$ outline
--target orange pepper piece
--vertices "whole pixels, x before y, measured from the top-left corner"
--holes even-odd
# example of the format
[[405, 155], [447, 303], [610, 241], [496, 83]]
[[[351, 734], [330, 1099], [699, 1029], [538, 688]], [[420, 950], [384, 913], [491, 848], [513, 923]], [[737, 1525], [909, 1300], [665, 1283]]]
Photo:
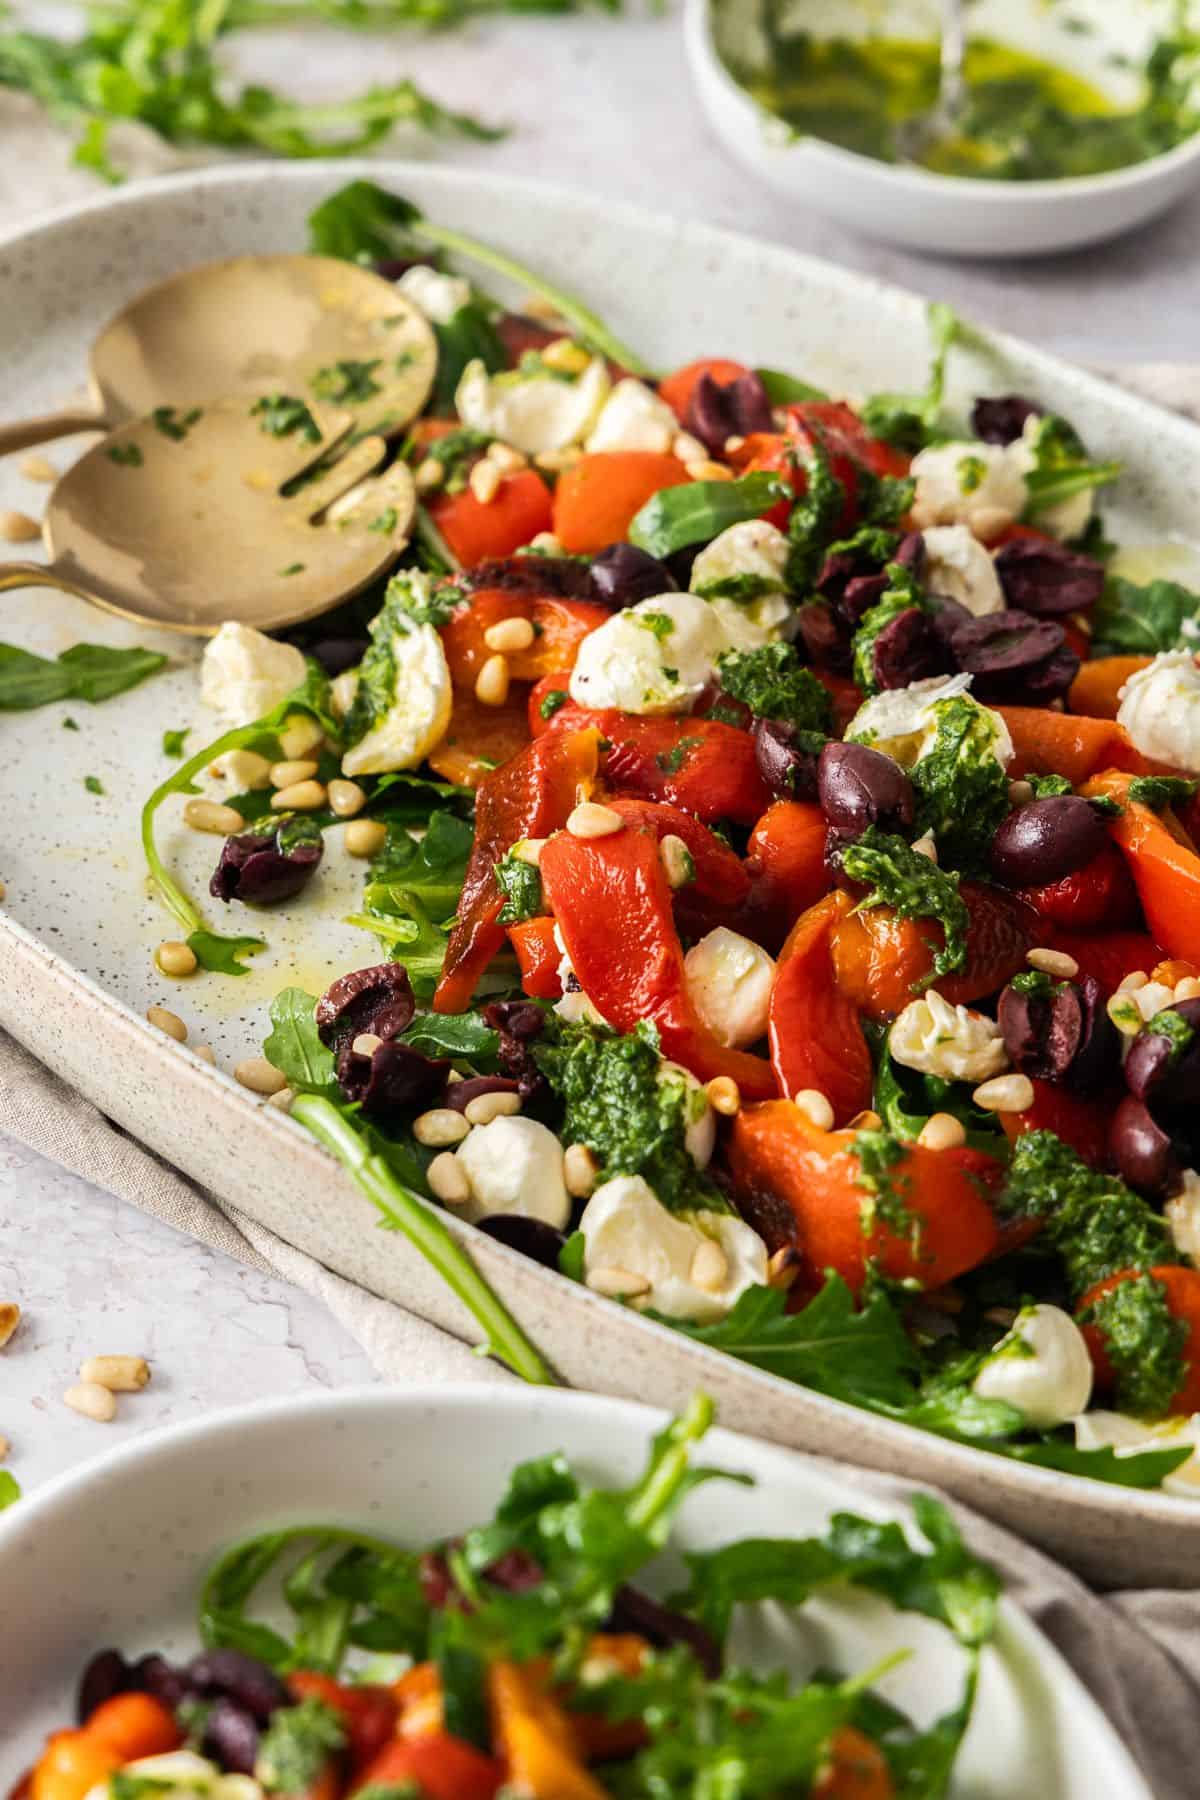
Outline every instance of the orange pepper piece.
[[1116, 720], [1120, 691], [1131, 676], [1149, 664], [1151, 658], [1138, 656], [1112, 656], [1084, 661], [1069, 691], [1067, 704], [1071, 712], [1097, 719]]
[[1200, 958], [1200, 858], [1190, 839], [1169, 811], [1161, 816], [1148, 806], [1129, 800], [1129, 777], [1112, 769], [1088, 782], [1082, 791], [1088, 796], [1104, 796], [1117, 801], [1123, 811], [1107, 822], [1109, 833], [1125, 857], [1137, 890], [1148, 929], [1169, 956], [1193, 961]]
[[772, 1062], [780, 1088], [788, 1097], [805, 1088], [824, 1092], [834, 1109], [835, 1120], [843, 1124], [872, 1103], [873, 1066], [856, 1007], [835, 982], [830, 946], [835, 926], [849, 914], [853, 902], [845, 892], [836, 888], [804, 913], [783, 946], [770, 999], [768, 1031]]

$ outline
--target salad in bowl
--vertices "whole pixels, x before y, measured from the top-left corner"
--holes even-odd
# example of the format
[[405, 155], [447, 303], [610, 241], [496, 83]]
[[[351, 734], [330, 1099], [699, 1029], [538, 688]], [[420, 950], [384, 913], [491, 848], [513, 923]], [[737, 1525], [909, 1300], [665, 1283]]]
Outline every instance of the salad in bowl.
[[[447, 1211], [604, 1296], [767, 1370], [893, 1418], [1039, 1467], [1190, 1493], [1200, 1394], [1200, 1182], [1192, 1107], [1200, 1091], [1199, 595], [1172, 581], [1114, 577], [1097, 494], [1120, 474], [1032, 396], [980, 395], [964, 420], [943, 405], [957, 321], [934, 306], [930, 381], [922, 393], [829, 397], [793, 373], [711, 356], [655, 375], [583, 305], [384, 191], [357, 181], [314, 214], [312, 248], [373, 262], [430, 321], [438, 357], [398, 447], [421, 498], [411, 542], [396, 532], [396, 567], [384, 587], [278, 640], [227, 624], [204, 652], [201, 697], [226, 726], [149, 797], [142, 825], [151, 874], [182, 931], [157, 951], [164, 975], [237, 977], [279, 908], [319, 902], [325, 853], [363, 858], [363, 958], [320, 994], [285, 988], [246, 1080], [338, 1154], [382, 1214], [423, 1248], [477, 1317], [490, 1350], [533, 1381], [553, 1375], [443, 1221]], [[185, 822], [222, 838], [204, 911], [161, 854], [155, 824], [183, 796]], [[461, 257], [537, 290], [514, 314], [457, 270]], [[370, 366], [341, 369], [339, 400], [370, 399]], [[271, 396], [279, 430], [303, 427], [305, 396]]]

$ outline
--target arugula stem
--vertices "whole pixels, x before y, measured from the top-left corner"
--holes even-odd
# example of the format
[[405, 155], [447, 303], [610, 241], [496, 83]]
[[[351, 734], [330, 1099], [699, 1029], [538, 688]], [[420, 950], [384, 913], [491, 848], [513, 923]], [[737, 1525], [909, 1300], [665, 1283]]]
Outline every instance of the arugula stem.
[[370, 1149], [365, 1139], [331, 1102], [319, 1095], [300, 1095], [294, 1102], [290, 1113], [333, 1153], [382, 1215], [387, 1225], [402, 1232], [430, 1263], [483, 1329], [487, 1350], [528, 1383], [555, 1386], [556, 1377], [525, 1333], [430, 1205], [398, 1180], [382, 1157]]
[[713, 1423], [715, 1408], [711, 1397], [699, 1390], [691, 1398], [685, 1412], [672, 1422], [664, 1436], [662, 1456], [652, 1465], [628, 1510], [628, 1520], [633, 1530], [646, 1531], [672, 1506], [679, 1487], [688, 1474], [690, 1446], [704, 1437]]
[[622, 366], [637, 376], [652, 377], [651, 369], [635, 352], [612, 333], [597, 314], [570, 294], [547, 281], [513, 258], [453, 229], [431, 221], [420, 215], [410, 225], [414, 232], [445, 248], [467, 256], [546, 299], [575, 327], [583, 341], [595, 352]]
[[194, 792], [193, 779], [221, 754], [245, 746], [264, 734], [261, 723], [250, 726], [234, 728], [207, 745], [170, 774], [151, 794], [144, 805], [141, 818], [141, 842], [151, 876], [166, 906], [189, 934], [204, 928], [203, 917], [188, 895], [167, 871], [155, 842], [155, 826], [157, 812], [163, 801], [176, 792]]

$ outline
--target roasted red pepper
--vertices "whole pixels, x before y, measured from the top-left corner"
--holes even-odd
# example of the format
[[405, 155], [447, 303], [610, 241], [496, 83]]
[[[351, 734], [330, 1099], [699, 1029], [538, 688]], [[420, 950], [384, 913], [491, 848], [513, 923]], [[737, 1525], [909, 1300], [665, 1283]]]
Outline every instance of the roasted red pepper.
[[833, 929], [851, 910], [852, 900], [837, 888], [813, 905], [797, 922], [782, 951], [771, 996], [768, 1030], [772, 1061], [781, 1091], [789, 1097], [804, 1089], [817, 1089], [830, 1100], [836, 1121], [842, 1124], [872, 1105], [873, 1065], [856, 1008], [835, 983], [831, 949]]
[[750, 936], [772, 949], [781, 944], [802, 913], [815, 904], [829, 889], [830, 879], [825, 863], [826, 820], [815, 803], [780, 800], [771, 805], [756, 824], [747, 844], [747, 862], [753, 883], [745, 912], [745, 929]]
[[[876, 907], [848, 914], [835, 927], [832, 943], [835, 976], [844, 993], [869, 1017], [881, 1020], [901, 1012], [932, 973], [934, 955], [945, 940], [942, 925], [930, 919], [900, 919], [890, 907]], [[1036, 940], [1037, 917], [1017, 896], [1000, 889], [964, 881], [960, 889], [970, 913], [964, 965], [952, 974], [937, 978], [937, 989], [952, 1004], [968, 1004], [998, 990], [1024, 966], [1027, 952]]]
[[400, 1789], [411, 1783], [426, 1800], [493, 1800], [505, 1777], [503, 1763], [444, 1731], [417, 1738], [398, 1738], [383, 1749], [350, 1790], [351, 1795], [362, 1789], [375, 1786]]
[[750, 893], [751, 877], [742, 861], [726, 843], [692, 815], [671, 804], [625, 797], [606, 798], [605, 804], [625, 819], [630, 826], [651, 833], [660, 844], [665, 837], [674, 836], [682, 841], [691, 857], [694, 872], [692, 881], [678, 895], [693, 894], [732, 909], [740, 905]]
[[1139, 908], [1136, 890], [1119, 853], [1110, 845], [1085, 866], [1051, 884], [1020, 890], [1021, 896], [1042, 918], [1068, 929], [1083, 930], [1120, 927], [1132, 923], [1138, 916]]
[[523, 991], [534, 999], [558, 999], [563, 994], [559, 971], [561, 955], [554, 938], [554, 921], [547, 917], [539, 917], [508, 926], [507, 934], [518, 961]]
[[536, 681], [552, 671], [571, 671], [581, 641], [612, 616], [609, 609], [590, 602], [484, 588], [451, 615], [441, 634], [454, 686], [473, 688], [480, 671], [495, 651], [485, 642], [488, 629], [510, 618], [527, 620], [534, 630], [534, 640], [525, 648], [505, 653], [512, 679]]
[[607, 744], [602, 766], [605, 780], [614, 791], [672, 803], [705, 822], [726, 818], [745, 825], [754, 824], [773, 800], [757, 766], [751, 734], [724, 722], [693, 718], [640, 717], [611, 709], [589, 710], [569, 702], [550, 721], [560, 729], [593, 725]]
[[325, 1674], [312, 1671], [297, 1671], [286, 1678], [289, 1690], [297, 1700], [316, 1698], [339, 1715], [346, 1732], [346, 1746], [352, 1775], [359, 1776], [395, 1735], [399, 1711], [398, 1703], [389, 1688], [370, 1684], [345, 1686]]
[[[846, 500], [838, 531], [848, 533], [857, 521], [860, 474], [862, 468], [877, 476], [906, 476], [911, 459], [904, 453], [873, 437], [850, 407], [840, 402], [806, 402], [787, 407], [785, 431], [777, 434], [762, 433], [749, 436], [734, 459], [741, 470], [768, 469], [780, 472], [798, 496], [806, 491], [805, 465], [818, 447], [828, 457], [831, 473], [844, 489]], [[781, 526], [786, 522], [789, 503], [783, 502], [765, 516]]]
[[1116, 801], [1122, 810], [1107, 823], [1110, 834], [1124, 857], [1136, 887], [1150, 934], [1172, 956], [1200, 960], [1200, 857], [1187, 834], [1168, 811], [1164, 816], [1129, 798], [1129, 777], [1112, 770], [1086, 784], [1086, 795], [1103, 795]]
[[551, 526], [553, 501], [546, 485], [533, 469], [525, 469], [503, 476], [492, 500], [481, 503], [469, 486], [455, 494], [441, 492], [425, 501], [429, 515], [457, 560], [465, 569], [490, 559], [508, 557]]
[[1019, 1112], [1002, 1112], [997, 1116], [1006, 1136], [1012, 1143], [1025, 1131], [1049, 1129], [1075, 1150], [1091, 1168], [1102, 1169], [1107, 1161], [1109, 1127], [1114, 1107], [1111, 1099], [1079, 1096], [1040, 1078], [1031, 1077], [1034, 1099], [1029, 1108]]

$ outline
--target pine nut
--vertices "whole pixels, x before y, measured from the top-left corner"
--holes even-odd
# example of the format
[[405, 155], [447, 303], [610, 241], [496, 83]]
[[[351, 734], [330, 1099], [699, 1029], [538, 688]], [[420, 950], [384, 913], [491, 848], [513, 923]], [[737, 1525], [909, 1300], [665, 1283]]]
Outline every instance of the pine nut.
[[198, 966], [198, 960], [194, 952], [186, 942], [167, 940], [160, 944], [155, 954], [155, 961], [160, 971], [168, 977], [183, 978], [194, 974]]
[[14, 1335], [21, 1319], [21, 1307], [14, 1302], [0, 1303], [0, 1349], [4, 1348]]
[[846, 1129], [853, 1131], [868, 1130], [877, 1130], [882, 1126], [882, 1120], [878, 1113], [870, 1109], [864, 1109], [855, 1115], [847, 1122]]
[[966, 1131], [961, 1121], [952, 1115], [939, 1112], [930, 1116], [918, 1135], [917, 1142], [923, 1148], [939, 1151], [962, 1147], [966, 1141]]
[[686, 465], [707, 460], [708, 456], [707, 447], [695, 436], [685, 431], [677, 433], [671, 444], [671, 454]]
[[192, 829], [217, 835], [226, 836], [238, 833], [245, 829], [245, 819], [236, 809], [201, 798], [193, 798], [186, 803], [183, 813], [184, 822]]
[[595, 1156], [585, 1144], [575, 1143], [565, 1147], [563, 1164], [564, 1181], [568, 1194], [574, 1198], [588, 1198], [597, 1185], [598, 1165]]
[[975, 1104], [988, 1111], [1000, 1113], [1025, 1111], [1032, 1106], [1034, 1098], [1033, 1086], [1028, 1076], [1011, 1073], [989, 1079], [973, 1091], [972, 1098]]
[[381, 1047], [384, 1040], [373, 1032], [365, 1032], [356, 1036], [352, 1042], [351, 1049], [353, 1054], [365, 1057], [373, 1057], [375, 1051]]
[[541, 352], [541, 360], [548, 367], [559, 373], [574, 375], [582, 374], [591, 360], [589, 354], [583, 347], [566, 336], [547, 345]]
[[309, 756], [323, 744], [324, 733], [320, 725], [308, 715], [293, 715], [277, 735], [282, 760], [297, 760]]
[[34, 453], [24, 457], [19, 466], [20, 472], [26, 479], [49, 485], [57, 481], [59, 472], [55, 464], [42, 454]]
[[566, 828], [571, 835], [579, 839], [588, 840], [609, 836], [621, 830], [624, 824], [622, 815], [599, 803], [584, 801], [574, 807], [567, 820]]
[[255, 1057], [241, 1060], [234, 1066], [233, 1075], [235, 1080], [250, 1091], [265, 1096], [277, 1094], [287, 1085], [286, 1077], [264, 1057]]
[[312, 811], [325, 807], [327, 800], [327, 793], [323, 784], [315, 780], [305, 779], [293, 785], [278, 789], [272, 796], [271, 805], [273, 810], [288, 811]]
[[1133, 1038], [1139, 1035], [1144, 1022], [1139, 1008], [1132, 992], [1119, 990], [1106, 1001], [1106, 1012], [1110, 1021], [1123, 1036]]
[[1023, 779], [1015, 779], [1008, 782], [1008, 798], [1014, 807], [1023, 806], [1034, 799], [1034, 790], [1031, 782]]
[[1135, 971], [1125, 976], [1118, 985], [1117, 992], [1135, 992], [1149, 984], [1149, 974], [1143, 971]]
[[550, 556], [563, 556], [564, 548], [561, 542], [551, 531], [538, 532], [530, 542], [529, 549]]
[[173, 1012], [160, 1006], [152, 1005], [147, 1010], [145, 1015], [148, 1022], [176, 1041], [182, 1043], [187, 1039], [187, 1025]]
[[490, 650], [503, 653], [516, 653], [528, 649], [534, 642], [535, 634], [532, 621], [520, 615], [505, 618], [488, 627], [483, 634], [485, 643]]
[[651, 1283], [646, 1277], [618, 1266], [614, 1265], [596, 1268], [586, 1275], [586, 1285], [595, 1292], [607, 1297], [631, 1299], [650, 1293]]
[[88, 1359], [79, 1368], [80, 1380], [86, 1384], [95, 1384], [114, 1392], [135, 1392], [145, 1388], [152, 1376], [148, 1362], [141, 1355], [98, 1355]]
[[722, 1247], [712, 1239], [708, 1239], [696, 1248], [689, 1271], [691, 1281], [698, 1287], [710, 1293], [719, 1292], [726, 1282], [729, 1274], [728, 1260]]
[[344, 835], [344, 844], [348, 854], [363, 858], [373, 857], [383, 848], [387, 835], [387, 827], [383, 822], [369, 819], [356, 819], [347, 825]]
[[318, 769], [318, 762], [312, 758], [303, 760], [281, 761], [272, 765], [269, 772], [271, 786], [277, 789], [285, 789], [315, 777]]
[[0, 903], [7, 897], [7, 890], [6, 885], [3, 880], [0, 880]]
[[476, 697], [482, 704], [494, 707], [503, 706], [509, 697], [510, 671], [506, 658], [499, 654], [492, 654], [483, 664], [478, 674], [474, 689]]
[[328, 782], [327, 795], [330, 808], [338, 818], [349, 818], [361, 811], [366, 802], [367, 797], [364, 789], [357, 782], [336, 778]]
[[539, 865], [542, 851], [547, 841], [545, 838], [520, 839], [513, 847], [510, 853], [518, 860], [535, 867]]
[[445, 1150], [431, 1160], [426, 1172], [426, 1180], [435, 1197], [448, 1205], [463, 1205], [470, 1199], [470, 1187], [464, 1170], [453, 1152]]
[[1027, 961], [1032, 968], [1051, 976], [1066, 980], [1073, 980], [1079, 974], [1079, 965], [1074, 958], [1063, 952], [1047, 948], [1034, 948], [1027, 953]]
[[685, 465], [689, 479], [696, 481], [728, 481], [733, 479], [733, 473], [726, 465], [706, 459], [689, 463]]
[[476, 501], [482, 505], [489, 505], [496, 497], [502, 480], [501, 471], [494, 462], [484, 458], [474, 464], [469, 475], [469, 487]]
[[266, 1104], [273, 1109], [285, 1113], [290, 1113], [291, 1107], [295, 1097], [294, 1092], [289, 1086], [285, 1086], [275, 1093], [267, 1097]]
[[793, 1102], [815, 1128], [824, 1131], [829, 1131], [833, 1129], [835, 1115], [830, 1101], [820, 1090], [810, 1089], [797, 1090], [793, 1098]]
[[0, 540], [11, 543], [32, 542], [41, 536], [41, 527], [37, 521], [25, 513], [11, 509], [0, 510]]
[[463, 1114], [452, 1108], [433, 1108], [418, 1116], [413, 1123], [413, 1134], [421, 1145], [433, 1148], [441, 1148], [461, 1142], [469, 1133], [470, 1123]]
[[562, 449], [539, 453], [534, 459], [537, 467], [548, 473], [562, 473], [575, 465], [581, 459], [582, 451], [573, 445]]
[[1200, 978], [1194, 977], [1188, 977], [1180, 979], [1174, 990], [1174, 1002], [1178, 1002], [1200, 998]]
[[695, 876], [695, 863], [690, 851], [682, 839], [673, 834], [667, 834], [661, 841], [659, 847], [660, 856], [669, 886], [676, 891], [691, 882]]
[[525, 454], [509, 444], [497, 440], [490, 445], [486, 453], [488, 459], [503, 473], [515, 472], [528, 467], [528, 459]]
[[519, 1094], [501, 1091], [478, 1095], [469, 1101], [464, 1110], [464, 1117], [471, 1126], [485, 1125], [498, 1117], [515, 1115], [521, 1111], [521, 1098]]
[[415, 470], [414, 483], [418, 493], [429, 493], [440, 487], [445, 477], [445, 469], [443, 463], [436, 457], [431, 455], [425, 458]]
[[242, 749], [225, 753], [217, 765], [222, 776], [226, 777], [240, 789], [250, 791], [261, 791], [272, 785], [270, 774], [271, 765], [268, 759], [255, 752]]
[[746, 441], [745, 437], [740, 434], [732, 434], [725, 439], [724, 446], [724, 451], [727, 456], [733, 455], [742, 449]]
[[562, 323], [562, 317], [555, 303], [543, 295], [531, 293], [523, 297], [519, 307], [520, 313], [527, 317], [549, 324]]
[[1009, 510], [999, 507], [983, 507], [972, 511], [970, 519], [970, 528], [974, 536], [983, 544], [989, 545], [997, 541], [1015, 522], [1015, 515]]
[[216, 1058], [212, 1047], [206, 1044], [199, 1044], [194, 1047], [193, 1053], [199, 1058], [209, 1064], [215, 1066]]
[[735, 1080], [728, 1076], [718, 1076], [710, 1080], [706, 1085], [705, 1091], [709, 1104], [715, 1112], [724, 1116], [733, 1116], [739, 1111], [741, 1103], [740, 1091]]
[[769, 1256], [767, 1267], [767, 1286], [785, 1291], [794, 1284], [801, 1270], [802, 1260], [798, 1251], [793, 1245], [784, 1245]]
[[74, 1411], [97, 1422], [111, 1422], [116, 1414], [116, 1398], [109, 1389], [94, 1383], [81, 1383], [68, 1389], [63, 1395], [64, 1403]]
[[936, 865], [939, 861], [935, 837], [931, 831], [927, 831], [912, 843], [912, 848], [914, 852], [924, 857]]

